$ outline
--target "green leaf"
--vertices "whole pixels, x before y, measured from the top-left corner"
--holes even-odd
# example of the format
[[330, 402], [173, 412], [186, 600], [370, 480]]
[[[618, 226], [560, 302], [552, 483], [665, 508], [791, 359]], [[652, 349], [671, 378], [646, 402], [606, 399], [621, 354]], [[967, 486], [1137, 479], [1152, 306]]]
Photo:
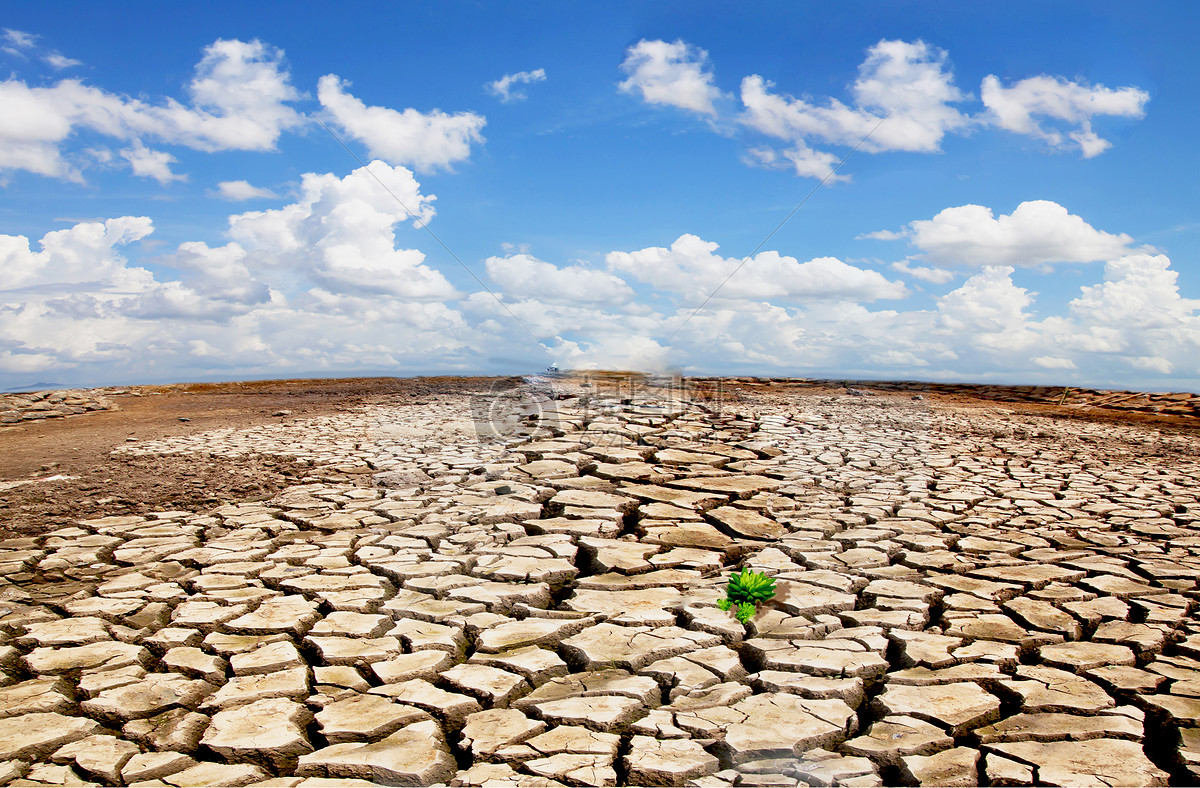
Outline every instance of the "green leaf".
[[717, 605], [722, 611], [727, 611], [731, 608], [734, 603], [727, 597], [725, 597], [718, 600]]
[[738, 604], [735, 616], [740, 623], [745, 624], [754, 616], [757, 611], [756, 605], [750, 602], [742, 602]]
[[727, 595], [729, 599], [738, 602], [749, 602], [756, 603], [768, 600], [774, 597], [776, 591], [775, 586], [775, 580], [762, 573], [747, 569], [732, 574], [727, 587]]

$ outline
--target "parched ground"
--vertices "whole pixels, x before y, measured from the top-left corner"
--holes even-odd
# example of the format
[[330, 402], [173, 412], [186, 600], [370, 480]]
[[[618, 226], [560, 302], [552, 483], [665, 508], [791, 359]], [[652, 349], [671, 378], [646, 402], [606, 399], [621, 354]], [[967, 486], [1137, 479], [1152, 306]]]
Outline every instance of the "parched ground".
[[[430, 396], [500, 389], [518, 384], [519, 378], [438, 378], [404, 379], [388, 378], [241, 382], [138, 387], [103, 391], [102, 396], [114, 409], [49, 420], [38, 420], [0, 429], [0, 535], [36, 534], [84, 517], [218, 506], [223, 503], [267, 497], [298, 481], [306, 466], [272, 456], [245, 456], [235, 460], [197, 455], [130, 456], [111, 453], [123, 444], [267, 424], [286, 424], [310, 417], [336, 413], [385, 399], [391, 403], [412, 404]], [[54, 477], [53, 481], [9, 486], [12, 482]]]
[[[409, 785], [1184, 785], [1200, 780], [1200, 624], [1195, 617], [1200, 550], [1200, 446], [1190, 399], [1088, 394], [1096, 404], [1134, 403], [1132, 414], [1073, 402], [1069, 392], [995, 393], [816, 383], [697, 381], [684, 387], [628, 377], [306, 381], [105, 391], [118, 408], [0, 427], [0, 661], [0, 784], [297, 785], [310, 778]], [[778, 593], [744, 626], [719, 606], [730, 572], [745, 567], [773, 576]]]

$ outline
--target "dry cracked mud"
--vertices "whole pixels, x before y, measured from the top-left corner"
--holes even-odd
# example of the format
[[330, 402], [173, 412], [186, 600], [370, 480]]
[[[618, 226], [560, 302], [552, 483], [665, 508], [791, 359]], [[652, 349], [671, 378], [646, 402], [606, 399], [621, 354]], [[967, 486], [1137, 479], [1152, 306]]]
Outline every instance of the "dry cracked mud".
[[[1163, 433], [1151, 424], [1069, 421], [988, 406], [964, 411], [901, 393], [763, 391], [731, 401], [694, 401], [669, 388], [614, 391], [566, 378], [492, 393], [442, 394], [402, 406], [384, 399], [347, 410], [130, 442], [116, 450], [125, 459], [284, 464], [298, 475], [262, 500], [199, 508], [87, 517], [48, 531], [0, 540], [0, 785], [688, 785], [1168, 785], [1200, 782], [1200, 625], [1196, 613], [1200, 542], [1200, 442], [1194, 432]], [[775, 576], [779, 593], [745, 627], [717, 606], [730, 571], [745, 566]]]

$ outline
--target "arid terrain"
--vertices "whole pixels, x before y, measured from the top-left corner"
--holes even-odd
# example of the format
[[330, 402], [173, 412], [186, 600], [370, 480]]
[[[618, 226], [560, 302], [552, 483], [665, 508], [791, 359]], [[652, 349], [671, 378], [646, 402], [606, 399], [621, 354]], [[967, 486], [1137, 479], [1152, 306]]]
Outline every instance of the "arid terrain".
[[[276, 457], [261, 455], [241, 458], [236, 462], [193, 455], [133, 457], [112, 454], [114, 448], [133, 442], [202, 433], [210, 430], [235, 429], [334, 413], [384, 399], [398, 403], [413, 403], [430, 396], [488, 390], [518, 384], [517, 378], [389, 378], [185, 384], [106, 390], [105, 396], [117, 409], [89, 413], [73, 418], [35, 421], [0, 430], [0, 533], [32, 533], [82, 517], [217, 505], [271, 495], [299, 478], [304, 468]], [[66, 477], [49, 482], [4, 488], [5, 481]]]
[[[136, 387], [11, 400], [0, 443], [0, 784], [233, 785], [556, 785], [1182, 785], [1200, 782], [1200, 401], [1194, 395], [855, 382], [730, 379], [673, 380], [593, 373], [523, 378], [362, 379]], [[778, 592], [744, 625], [718, 606], [731, 571], [745, 567], [773, 576]]]

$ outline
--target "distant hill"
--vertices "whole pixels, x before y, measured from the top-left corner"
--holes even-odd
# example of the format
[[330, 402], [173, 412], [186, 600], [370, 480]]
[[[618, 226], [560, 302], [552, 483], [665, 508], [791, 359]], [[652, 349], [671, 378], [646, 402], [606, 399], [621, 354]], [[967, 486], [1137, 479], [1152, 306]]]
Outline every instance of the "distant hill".
[[68, 384], [47, 382], [37, 382], [3, 389], [0, 389], [0, 393], [19, 393], [71, 388], [76, 388]]

